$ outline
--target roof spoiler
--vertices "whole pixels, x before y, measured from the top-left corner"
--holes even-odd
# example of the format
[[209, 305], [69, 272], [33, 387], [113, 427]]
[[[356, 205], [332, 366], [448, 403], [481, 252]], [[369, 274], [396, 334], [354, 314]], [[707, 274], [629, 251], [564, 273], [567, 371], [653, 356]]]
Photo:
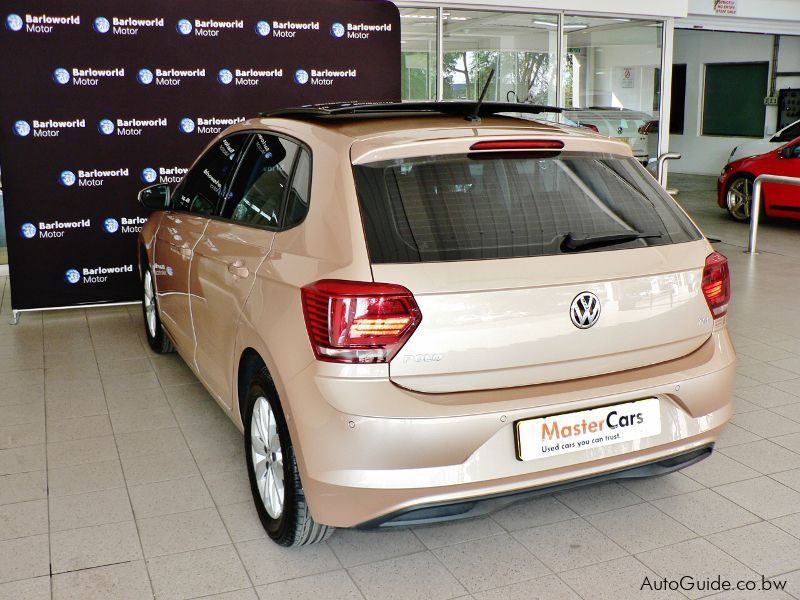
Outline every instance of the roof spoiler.
[[286, 108], [260, 113], [260, 117], [275, 117], [302, 120], [317, 119], [326, 120], [350, 117], [361, 118], [371, 118], [420, 114], [433, 114], [466, 118], [472, 116], [482, 117], [506, 113], [516, 113], [535, 114], [550, 113], [561, 114], [562, 108], [536, 104], [501, 102], [484, 102], [480, 104], [473, 101], [446, 101], [444, 102], [397, 102], [375, 103], [354, 103], [304, 106], [293, 108]]

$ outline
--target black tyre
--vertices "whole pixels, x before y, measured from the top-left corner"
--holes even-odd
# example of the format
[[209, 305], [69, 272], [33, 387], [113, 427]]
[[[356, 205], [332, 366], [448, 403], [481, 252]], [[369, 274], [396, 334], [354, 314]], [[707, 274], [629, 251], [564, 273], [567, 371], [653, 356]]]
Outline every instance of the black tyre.
[[151, 349], [157, 353], [164, 354], [174, 352], [175, 348], [164, 330], [160, 319], [153, 275], [149, 264], [143, 261], [143, 276], [142, 280], [143, 298], [142, 302], [145, 330], [148, 343]]
[[726, 208], [728, 213], [732, 219], [738, 222], [749, 222], [750, 218], [753, 196], [753, 186], [754, 178], [746, 174], [740, 174], [731, 178], [727, 185], [725, 196]]
[[315, 522], [307, 506], [294, 453], [285, 418], [274, 386], [265, 369], [252, 379], [245, 401], [244, 421], [246, 462], [253, 496], [259, 518], [271, 539], [282, 546], [297, 546], [314, 544], [328, 539], [335, 529]]

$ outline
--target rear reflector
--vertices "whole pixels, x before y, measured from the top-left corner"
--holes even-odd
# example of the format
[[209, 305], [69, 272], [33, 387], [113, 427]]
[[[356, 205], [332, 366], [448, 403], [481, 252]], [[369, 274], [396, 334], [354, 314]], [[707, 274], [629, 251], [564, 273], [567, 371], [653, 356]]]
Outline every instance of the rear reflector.
[[727, 258], [722, 254], [714, 252], [706, 258], [702, 282], [702, 290], [710, 310], [714, 318], [717, 319], [726, 315], [731, 295], [730, 286], [730, 276]]
[[302, 301], [307, 330], [316, 358], [322, 361], [345, 363], [388, 363], [404, 345], [421, 321], [422, 315], [410, 291], [400, 285], [336, 280], [320, 280], [301, 289]]
[[564, 142], [557, 140], [496, 140], [492, 141], [484, 141], [473, 144], [470, 148], [471, 151], [475, 151], [488, 150], [492, 151], [505, 150], [547, 150], [562, 149], [564, 146]]

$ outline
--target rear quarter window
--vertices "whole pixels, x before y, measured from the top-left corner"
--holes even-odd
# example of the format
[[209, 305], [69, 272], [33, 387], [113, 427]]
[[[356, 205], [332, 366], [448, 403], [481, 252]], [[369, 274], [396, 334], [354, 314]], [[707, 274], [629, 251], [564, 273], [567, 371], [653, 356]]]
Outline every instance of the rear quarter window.
[[353, 166], [368, 249], [373, 263], [401, 263], [474, 260], [555, 255], [564, 253], [564, 240], [569, 235], [581, 237], [607, 236], [636, 232], [652, 236], [589, 250], [602, 251], [680, 243], [700, 239], [701, 235], [670, 198], [634, 159], [609, 155], [564, 152], [547, 154], [460, 154], [392, 160]]

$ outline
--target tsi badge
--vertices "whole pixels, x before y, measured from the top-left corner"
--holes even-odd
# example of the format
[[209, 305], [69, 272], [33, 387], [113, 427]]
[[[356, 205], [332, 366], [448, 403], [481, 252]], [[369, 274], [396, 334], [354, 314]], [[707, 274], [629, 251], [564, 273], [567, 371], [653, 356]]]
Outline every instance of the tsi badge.
[[32, 239], [37, 236], [38, 231], [36, 227], [33, 223], [27, 222], [20, 227], [20, 235], [25, 239]]
[[255, 28], [256, 33], [261, 37], [265, 37], [269, 36], [271, 32], [271, 28], [268, 22], [263, 20], [261, 20], [256, 23]]
[[575, 297], [570, 307], [570, 316], [573, 324], [580, 329], [588, 329], [595, 325], [599, 319], [601, 311], [601, 305], [597, 296], [590, 292], [584, 292]]

